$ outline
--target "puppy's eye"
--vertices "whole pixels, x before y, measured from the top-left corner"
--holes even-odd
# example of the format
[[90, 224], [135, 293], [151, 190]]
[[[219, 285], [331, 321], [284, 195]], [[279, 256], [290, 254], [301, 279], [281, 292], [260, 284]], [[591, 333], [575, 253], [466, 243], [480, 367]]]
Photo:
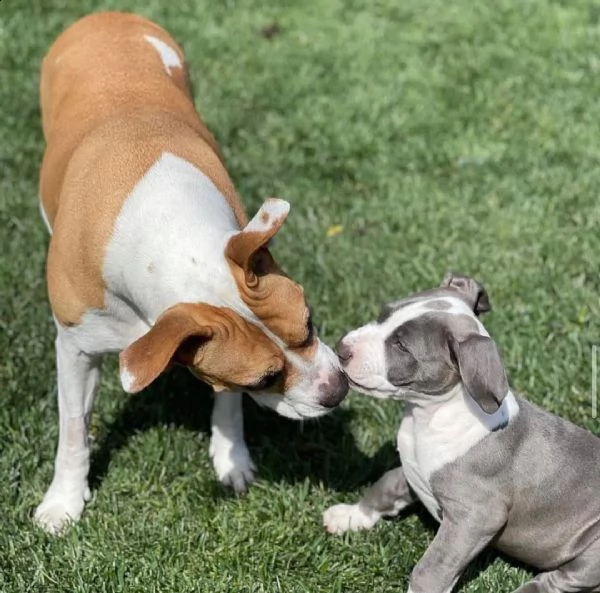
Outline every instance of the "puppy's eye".
[[409, 351], [405, 346], [400, 339], [396, 337], [395, 341], [394, 339], [394, 344], [397, 349], [403, 352], [407, 352], [408, 353]]
[[256, 390], [264, 390], [274, 386], [278, 382], [282, 375], [282, 371], [273, 371], [263, 376], [260, 380], [255, 383], [243, 386], [242, 387], [247, 390], [251, 391]]

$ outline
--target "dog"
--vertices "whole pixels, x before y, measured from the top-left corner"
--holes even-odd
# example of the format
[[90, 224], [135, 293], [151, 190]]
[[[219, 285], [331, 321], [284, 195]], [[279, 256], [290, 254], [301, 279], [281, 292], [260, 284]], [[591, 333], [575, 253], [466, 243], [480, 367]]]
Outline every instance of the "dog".
[[48, 293], [57, 330], [56, 347], [60, 431], [53, 480], [34, 516], [49, 532], [57, 532], [69, 521], [77, 521], [90, 495], [88, 487], [90, 414], [100, 378], [100, 360], [105, 353], [120, 352], [120, 379], [126, 392], [139, 392], [173, 364], [183, 364], [216, 393], [209, 452], [219, 480], [241, 493], [254, 476], [255, 469], [244, 441], [241, 394], [248, 391], [257, 402], [293, 419], [317, 417], [339, 405], [349, 389], [334, 352], [318, 339], [302, 287], [284, 274], [269, 252], [269, 243], [290, 212], [288, 202], [268, 198], [250, 221], [223, 163], [217, 143], [195, 110], [184, 53], [168, 33], [153, 22], [133, 14], [112, 12], [89, 15], [71, 25], [52, 45], [42, 64], [40, 91], [45, 150], [40, 177], [41, 212], [51, 234], [47, 262]]
[[440, 287], [384, 306], [379, 319], [347, 334], [335, 347], [352, 388], [370, 396], [405, 401], [405, 412], [396, 441], [403, 466], [388, 472], [368, 490], [357, 504], [332, 506], [323, 514], [324, 526], [332, 533], [371, 528], [382, 516], [394, 516], [418, 498], [440, 524], [437, 534], [411, 575], [409, 593], [449, 593], [469, 563], [490, 543], [500, 551], [543, 572], [516, 590], [521, 593], [600, 592], [600, 438], [517, 397], [509, 387], [498, 349], [477, 316], [491, 309], [488, 294], [476, 280], [458, 275], [448, 275]]

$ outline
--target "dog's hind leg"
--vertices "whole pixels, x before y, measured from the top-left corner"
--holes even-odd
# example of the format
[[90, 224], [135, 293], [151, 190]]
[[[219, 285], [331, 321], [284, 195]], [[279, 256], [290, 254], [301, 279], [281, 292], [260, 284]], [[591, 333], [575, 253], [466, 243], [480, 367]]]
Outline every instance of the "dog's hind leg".
[[219, 480], [223, 484], [232, 487], [237, 494], [246, 490], [249, 483], [253, 481], [255, 469], [244, 439], [242, 397], [241, 393], [225, 392], [215, 393], [214, 400], [214, 405], [211, 422], [212, 433], [210, 443], [209, 453]]
[[323, 521], [326, 528], [330, 533], [341, 533], [347, 530], [358, 530], [371, 528], [383, 516], [394, 516], [415, 500], [414, 496], [406, 480], [402, 467], [398, 467], [385, 473], [376, 483], [367, 490], [361, 500], [355, 505], [341, 504], [330, 507], [323, 515]]
[[540, 574], [530, 582], [517, 589], [514, 593], [600, 593], [600, 539], [576, 558], [556, 570]]
[[100, 377], [100, 356], [90, 357], [78, 348], [65, 328], [57, 324], [56, 355], [59, 419], [59, 436], [53, 480], [35, 514], [36, 521], [49, 532], [57, 533], [70, 521], [78, 520], [90, 495], [87, 480], [89, 469], [89, 450], [88, 433], [92, 408]]

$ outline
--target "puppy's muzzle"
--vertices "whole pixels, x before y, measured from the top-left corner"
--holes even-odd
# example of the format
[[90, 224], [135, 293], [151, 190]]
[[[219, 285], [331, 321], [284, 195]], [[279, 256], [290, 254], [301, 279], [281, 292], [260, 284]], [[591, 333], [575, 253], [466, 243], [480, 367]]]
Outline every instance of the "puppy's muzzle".
[[351, 359], [353, 355], [352, 350], [348, 344], [344, 342], [343, 338], [338, 341], [335, 347], [335, 351], [342, 366], [346, 365]]

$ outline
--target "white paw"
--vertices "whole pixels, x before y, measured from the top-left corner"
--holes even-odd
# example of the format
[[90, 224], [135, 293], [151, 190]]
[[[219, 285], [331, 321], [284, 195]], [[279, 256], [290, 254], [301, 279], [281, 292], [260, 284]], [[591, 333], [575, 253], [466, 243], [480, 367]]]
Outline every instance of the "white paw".
[[351, 505], [343, 504], [339, 504], [331, 507], [323, 513], [323, 523], [326, 529], [329, 533], [336, 534], [342, 533], [348, 530], [355, 531], [369, 529], [374, 526], [381, 516], [373, 511], [366, 511], [358, 504]]
[[240, 494], [246, 491], [248, 486], [255, 478], [256, 468], [251, 458], [245, 443], [236, 443], [232, 444], [219, 438], [213, 438], [210, 445], [209, 452], [215, 470], [218, 478], [221, 483], [226, 486], [232, 487], [236, 493]]
[[68, 494], [57, 488], [50, 488], [41, 503], [35, 511], [34, 520], [46, 531], [53, 534], [58, 534], [71, 522], [76, 522], [81, 516], [85, 503], [90, 497], [90, 492], [87, 485], [80, 494], [79, 490], [74, 494]]

